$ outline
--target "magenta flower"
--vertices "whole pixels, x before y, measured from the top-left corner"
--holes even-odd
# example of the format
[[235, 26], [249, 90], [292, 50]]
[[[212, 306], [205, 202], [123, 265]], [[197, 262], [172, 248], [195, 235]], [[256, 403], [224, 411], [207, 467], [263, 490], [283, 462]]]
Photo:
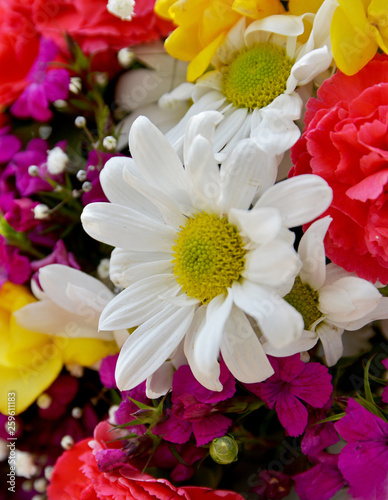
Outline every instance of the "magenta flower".
[[215, 438], [225, 435], [232, 421], [217, 411], [216, 403], [232, 397], [235, 391], [235, 380], [223, 362], [221, 362], [221, 368], [220, 381], [223, 386], [223, 390], [219, 392], [210, 391], [202, 386], [194, 377], [188, 365], [184, 365], [178, 368], [173, 377], [172, 392], [172, 408], [168, 412], [167, 420], [156, 425], [153, 430], [154, 434], [163, 436], [166, 441], [182, 444], [187, 442], [193, 433], [198, 446], [202, 446]]
[[350, 487], [349, 491], [354, 497], [366, 500], [384, 499], [388, 498], [388, 423], [379, 417], [369, 412], [353, 399], [349, 399], [346, 410], [346, 415], [335, 424], [335, 428], [340, 435], [347, 443], [340, 453], [338, 465], [343, 476], [348, 482]]
[[325, 419], [327, 415], [325, 410], [331, 408], [331, 400], [329, 404], [325, 405], [325, 409], [317, 409], [311, 410], [309, 413], [308, 424], [305, 433], [301, 442], [301, 448], [304, 455], [311, 457], [315, 456], [322, 451], [331, 446], [339, 441], [338, 433], [335, 430], [333, 422], [327, 422], [322, 424], [314, 425], [318, 421]]
[[295, 490], [301, 500], [330, 500], [340, 489], [344, 487], [346, 483], [341, 473], [338, 468], [338, 455], [334, 455], [326, 453], [322, 453], [320, 457], [321, 461], [308, 470], [293, 477], [295, 484]]
[[7, 281], [17, 284], [23, 284], [29, 279], [31, 272], [30, 263], [27, 257], [20, 255], [18, 249], [7, 245], [4, 237], [0, 235], [0, 287]]
[[39, 52], [36, 60], [27, 76], [27, 80], [30, 82], [12, 106], [10, 110], [13, 115], [19, 118], [32, 118], [38, 121], [47, 121], [51, 119], [52, 113], [49, 108], [50, 104], [57, 100], [64, 100], [68, 98], [70, 80], [68, 71], [64, 69], [49, 69], [49, 65], [56, 57], [59, 51], [54, 42], [48, 39], [41, 38]]
[[46, 257], [42, 259], [31, 262], [31, 268], [34, 273], [32, 278], [39, 283], [38, 273], [39, 269], [45, 266], [53, 264], [59, 264], [68, 266], [80, 270], [81, 268], [76, 260], [75, 256], [72, 252], [68, 252], [64, 243], [62, 240], [58, 240], [55, 244], [52, 252]]
[[327, 402], [332, 392], [331, 378], [326, 367], [318, 363], [303, 363], [300, 359], [300, 355], [296, 355], [284, 358], [268, 357], [276, 373], [264, 382], [252, 384], [244, 384], [247, 389], [262, 399], [270, 409], [275, 408], [280, 422], [289, 436], [299, 436], [304, 430], [308, 422], [308, 411], [300, 400], [302, 400], [315, 408], [322, 408]]
[[87, 174], [86, 180], [92, 184], [92, 189], [82, 195], [82, 202], [85, 207], [88, 203], [99, 202], [109, 202], [102, 189], [99, 178], [100, 177], [100, 173], [106, 162], [111, 158], [117, 156], [123, 156], [119, 153], [111, 154], [93, 150], [89, 154], [85, 169]]
[[0, 129], [0, 163], [7, 163], [13, 156], [17, 152], [21, 149], [22, 145], [20, 139], [13, 135], [9, 133], [11, 127], [4, 127]]

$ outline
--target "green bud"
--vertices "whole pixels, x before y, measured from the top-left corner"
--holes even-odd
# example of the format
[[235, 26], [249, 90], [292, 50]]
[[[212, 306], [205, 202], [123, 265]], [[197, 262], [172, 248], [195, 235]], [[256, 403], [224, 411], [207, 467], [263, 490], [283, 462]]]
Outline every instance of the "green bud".
[[222, 465], [231, 463], [237, 460], [238, 450], [238, 445], [233, 436], [229, 435], [226, 435], [220, 438], [216, 438], [212, 440], [209, 451], [210, 451], [210, 455], [215, 462]]

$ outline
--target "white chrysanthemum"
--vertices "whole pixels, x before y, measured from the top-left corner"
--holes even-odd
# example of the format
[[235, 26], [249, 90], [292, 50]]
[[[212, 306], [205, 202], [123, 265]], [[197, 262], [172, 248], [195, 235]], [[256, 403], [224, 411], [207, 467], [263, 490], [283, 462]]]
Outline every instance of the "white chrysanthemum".
[[110, 341], [115, 340], [120, 347], [128, 337], [128, 331], [99, 331], [98, 326], [100, 315], [104, 307], [114, 298], [114, 294], [100, 281], [79, 270], [61, 264], [52, 264], [39, 269], [39, 281], [41, 288], [32, 280], [32, 290], [39, 301], [27, 305], [15, 312], [18, 323], [29, 330], [56, 336], [74, 338], [93, 338]]
[[300, 261], [293, 247], [294, 235], [287, 229], [311, 220], [327, 208], [332, 198], [331, 190], [323, 179], [313, 175], [301, 176], [273, 185], [276, 167], [252, 140], [241, 141], [220, 167], [215, 159], [211, 142], [215, 127], [222, 117], [218, 112], [206, 112], [192, 118], [187, 127], [184, 146], [184, 168], [177, 154], [162, 133], [144, 117], [138, 118], [131, 128], [129, 141], [132, 159], [119, 157], [109, 160], [101, 173], [101, 184], [110, 203], [93, 203], [85, 207], [81, 219], [86, 232], [95, 239], [117, 247], [111, 256], [111, 280], [126, 289], [107, 305], [101, 316], [99, 328], [112, 330], [139, 326], [122, 347], [117, 366], [116, 379], [120, 389], [130, 389], [154, 373], [184, 339], [184, 351], [191, 369], [200, 383], [211, 390], [220, 391], [218, 358], [220, 351], [229, 369], [238, 380], [248, 383], [264, 380], [274, 372], [245, 314], [255, 318], [264, 337], [277, 347], [285, 346], [298, 339], [304, 329], [301, 315], [280, 297], [290, 290], [289, 283], [299, 271]]
[[279, 350], [267, 343], [264, 347], [267, 353], [276, 356], [286, 356], [312, 348], [320, 338], [328, 366], [333, 366], [339, 360], [343, 353], [342, 335], [345, 330], [355, 331], [374, 320], [388, 318], [388, 298], [383, 298], [376, 287], [371, 283], [348, 272], [333, 263], [326, 265], [326, 260], [324, 246], [324, 239], [331, 221], [331, 217], [326, 217], [313, 223], [306, 232], [300, 242], [298, 252], [303, 265], [291, 291], [285, 298], [302, 313], [305, 323], [305, 330], [298, 342]]
[[[247, 137], [255, 138], [262, 149], [272, 154], [282, 154], [293, 145], [300, 136], [300, 132], [294, 120], [300, 119], [303, 103], [295, 88], [307, 84], [329, 67], [332, 59], [330, 48], [329, 32], [330, 18], [335, 7], [332, 3], [325, 2], [317, 14], [305, 14], [301, 16], [285, 15], [277, 15], [254, 21], [247, 28], [244, 17], [231, 29], [224, 42], [218, 49], [211, 62], [215, 69], [204, 74], [193, 87], [191, 95], [193, 103], [186, 115], [166, 136], [174, 146], [181, 140], [186, 124], [190, 117], [204, 110], [217, 110], [223, 113], [225, 118], [215, 135], [214, 148], [220, 160], [240, 140]], [[306, 27], [313, 25], [307, 41], [300, 42], [306, 35]]]

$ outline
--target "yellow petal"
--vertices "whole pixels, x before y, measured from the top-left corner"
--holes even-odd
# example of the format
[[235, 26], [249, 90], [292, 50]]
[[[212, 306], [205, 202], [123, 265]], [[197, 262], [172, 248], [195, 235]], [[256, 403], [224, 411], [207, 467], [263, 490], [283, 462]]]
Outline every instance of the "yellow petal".
[[282, 14], [285, 12], [285, 9], [279, 0], [235, 0], [233, 3], [233, 10], [237, 12], [243, 16], [246, 16], [255, 19], [260, 19], [267, 16], [271, 15]]
[[214, 41], [216, 37], [220, 35], [223, 31], [228, 31], [238, 22], [241, 17], [241, 15], [233, 11], [231, 7], [225, 4], [216, 2], [213, 2], [204, 10], [201, 24], [199, 26], [199, 38], [202, 48]]
[[0, 412], [4, 414], [8, 414], [8, 407], [7, 394], [13, 391], [16, 395], [16, 415], [27, 409], [36, 399], [44, 391], [52, 384], [59, 374], [62, 368], [62, 362], [60, 358], [56, 357], [55, 358], [46, 360], [42, 365], [30, 366], [20, 366], [17, 368], [7, 368], [0, 365]]
[[342, 11], [344, 15], [347, 19], [350, 24], [355, 28], [359, 28], [363, 32], [365, 32], [367, 24], [366, 10], [364, 4], [362, 0], [338, 0], [340, 7], [334, 12]]
[[202, 47], [198, 38], [198, 27], [195, 25], [190, 27], [179, 27], [173, 31], [165, 41], [165, 47], [167, 52], [174, 57], [181, 60], [190, 61], [201, 51]]
[[377, 49], [377, 45], [376, 41], [370, 38], [365, 31], [360, 29], [357, 25], [351, 24], [347, 16], [341, 9], [337, 8], [334, 13], [330, 29], [333, 57], [339, 69], [348, 75], [352, 75], [356, 73], [370, 61], [374, 56]]
[[[207, 0], [176, 0], [173, 4], [169, 10], [169, 12], [174, 23], [180, 26], [189, 26], [195, 23], [200, 22], [204, 10], [208, 7], [209, 1]], [[213, 0], [209, 3], [212, 4], [220, 0]], [[227, 5], [230, 0], [228, 0], [224, 3]]]
[[168, 20], [172, 20], [171, 16], [169, 12], [170, 7], [174, 4], [175, 0], [156, 0], [155, 6], [154, 9], [157, 15], [163, 18]]
[[323, 0], [289, 0], [288, 7], [289, 12], [294, 15], [301, 15], [305, 13], [316, 13], [319, 9], [323, 2]]
[[226, 36], [226, 33], [221, 33], [215, 40], [204, 48], [191, 62], [188, 67], [187, 74], [187, 78], [189, 82], [196, 80], [200, 76], [204, 73], [209, 66], [214, 55], [220, 45], [224, 40]]
[[[367, 10], [368, 14], [368, 18], [369, 22], [372, 26], [377, 28], [379, 32], [379, 36], [377, 42], [382, 50], [385, 52], [387, 52], [384, 46], [386, 47], [388, 43], [388, 9], [387, 0], [372, 0], [369, 5]], [[382, 40], [382, 45], [380, 44]], [[382, 39], [380, 42], [380, 38]]]
[[117, 345], [115, 342], [103, 341], [93, 339], [71, 338], [73, 339], [61, 338], [61, 350], [63, 362], [66, 364], [79, 364], [87, 367], [92, 365], [103, 358], [109, 355], [114, 354], [118, 351]]

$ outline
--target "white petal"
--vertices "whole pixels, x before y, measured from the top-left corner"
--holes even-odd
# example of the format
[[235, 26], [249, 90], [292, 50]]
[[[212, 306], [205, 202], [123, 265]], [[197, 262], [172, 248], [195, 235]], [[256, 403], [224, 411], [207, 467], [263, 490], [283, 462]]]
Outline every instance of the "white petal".
[[111, 330], [131, 328], [139, 325], [153, 317], [153, 315], [166, 308], [167, 306], [161, 297], [163, 295], [177, 295], [179, 288], [173, 275], [158, 275], [146, 278], [141, 281], [130, 286], [123, 291], [110, 302], [103, 311], [100, 318], [100, 329], [105, 330]]
[[324, 179], [318, 176], [308, 174], [304, 174], [280, 182], [268, 189], [261, 197], [256, 204], [254, 208], [268, 206], [276, 208], [280, 211], [284, 223], [288, 228], [296, 227], [315, 219], [320, 215], [329, 207], [332, 200], [332, 191]]
[[252, 211], [233, 209], [230, 210], [228, 219], [231, 224], [236, 226], [241, 234], [248, 237], [252, 241], [260, 245], [265, 245], [274, 239], [278, 234], [282, 226], [282, 220], [278, 211], [278, 210], [271, 208], [263, 208]]
[[347, 322], [336, 322], [337, 326], [344, 328], [347, 330], [354, 331], [359, 329], [375, 320], [388, 319], [388, 297], [382, 297], [379, 302], [376, 308], [369, 313], [365, 315], [360, 319]]
[[338, 322], [348, 322], [358, 320], [375, 309], [380, 302], [381, 296], [378, 290], [369, 282], [360, 278], [352, 277], [346, 277], [336, 281], [331, 285], [327, 286], [323, 286], [319, 292], [319, 309], [327, 315], [329, 321], [335, 324]]
[[207, 139], [211, 142], [212, 141], [216, 126], [221, 122], [223, 118], [222, 113], [215, 111], [205, 111], [193, 116], [188, 122], [185, 130], [184, 145], [184, 162], [186, 167], [188, 159], [189, 150], [196, 136], [200, 135]]
[[265, 31], [282, 35], [289, 37], [289, 36], [296, 37], [300, 35], [304, 32], [303, 16], [283, 15], [272, 15], [255, 21], [248, 26], [245, 32], [245, 38], [247, 46], [251, 46], [257, 42], [257, 34], [261, 31]]
[[88, 205], [84, 208], [81, 218], [82, 223], [85, 230], [92, 238], [112, 246], [138, 251], [143, 251], [156, 250], [170, 252], [176, 235], [176, 230], [166, 224], [145, 215], [129, 208], [113, 204], [96, 202]]
[[184, 204], [188, 202], [187, 189], [187, 182], [183, 166], [173, 148], [163, 134], [145, 117], [139, 117], [131, 127], [129, 138], [129, 143], [131, 154], [138, 168], [148, 183], [176, 201]]
[[170, 355], [178, 345], [186, 333], [192, 320], [194, 312], [194, 307], [190, 311], [186, 308], [176, 308], [172, 306], [167, 306], [164, 310], [154, 316], [138, 328], [131, 335], [122, 348], [119, 357], [116, 368], [116, 381], [120, 390], [129, 390], [136, 386], [155, 372]]
[[302, 315], [275, 293], [249, 281], [245, 280], [242, 284], [235, 282], [233, 286], [234, 303], [239, 307], [247, 314], [253, 317], [258, 324], [263, 334], [272, 345], [279, 348], [284, 347], [299, 338], [304, 328], [304, 324]]
[[186, 145], [186, 162], [185, 167], [190, 184], [192, 200], [193, 205], [199, 209], [209, 212], [213, 212], [217, 204], [220, 194], [220, 177], [218, 164], [215, 160], [211, 143], [206, 138], [201, 135], [197, 135], [193, 140], [190, 147]]
[[223, 333], [224, 335], [224, 326], [229, 316], [233, 303], [232, 297], [230, 293], [226, 296], [220, 295], [212, 300], [206, 308], [206, 318], [202, 328], [198, 330], [192, 348], [192, 356], [190, 356], [190, 365], [196, 378], [202, 385], [210, 390], [217, 391], [222, 390], [222, 386], [219, 381], [220, 368], [217, 360], [219, 356]]
[[222, 356], [228, 368], [236, 379], [244, 383], [254, 383], [263, 381], [273, 375], [274, 371], [265, 354], [262, 346], [251, 326], [245, 314], [234, 305], [232, 311], [225, 326], [225, 331], [222, 339], [221, 350]]
[[[261, 165], [261, 160], [266, 161], [264, 153], [258, 147], [252, 139], [246, 139], [239, 141], [237, 145], [227, 157], [223, 163], [221, 169], [221, 198], [220, 202], [221, 212], [224, 214], [228, 213], [231, 208], [248, 209], [259, 187], [262, 176], [260, 171]], [[276, 164], [274, 163], [272, 168], [276, 169]]]
[[307, 230], [301, 239], [298, 248], [298, 252], [303, 264], [300, 274], [302, 282], [306, 283], [314, 290], [319, 290], [325, 282], [326, 274], [326, 260], [324, 243], [323, 242], [332, 218], [328, 216], [314, 222]]
[[301, 263], [298, 255], [292, 247], [283, 241], [275, 239], [267, 244], [247, 253], [246, 256], [244, 269], [241, 274], [250, 281], [257, 283], [275, 287], [280, 286], [291, 278], [296, 276], [301, 266]]
[[[39, 270], [39, 281], [47, 297], [59, 306], [73, 314], [88, 315], [92, 306], [94, 312], [99, 311], [114, 297], [113, 293], [102, 283], [98, 280], [79, 270], [63, 265], [57, 264], [53, 264], [44, 267]], [[89, 302], [79, 301], [83, 293], [76, 296], [69, 295], [68, 290], [71, 285], [84, 290], [88, 297]]]
[[332, 56], [328, 48], [326, 46], [307, 53], [296, 62], [291, 69], [291, 73], [287, 81], [287, 85], [286, 92], [289, 93], [295, 90], [296, 86], [301, 86], [305, 85], [311, 81], [324, 71], [330, 66], [332, 60]]
[[263, 347], [266, 354], [276, 357], [285, 357], [289, 356], [309, 350], [316, 345], [319, 338], [315, 332], [304, 330], [300, 338], [294, 341], [290, 344], [282, 348], [275, 348], [270, 342], [266, 341], [263, 343]]
[[326, 322], [322, 322], [317, 328], [317, 332], [320, 338], [324, 350], [326, 363], [329, 367], [334, 366], [341, 357], [343, 353], [342, 335], [344, 330]]
[[175, 370], [173, 365], [170, 361], [166, 361], [152, 374], [147, 378], [146, 385], [146, 396], [151, 399], [156, 399], [164, 395], [171, 389], [172, 385], [173, 375]]
[[214, 135], [213, 144], [214, 151], [218, 152], [222, 150], [226, 144], [233, 140], [233, 138], [237, 136], [239, 140], [240, 139], [244, 138], [248, 137], [248, 134], [243, 137], [237, 135], [240, 133], [243, 126], [247, 118], [248, 112], [248, 108], [236, 108], [232, 105], [228, 110], [224, 112], [224, 118], [217, 128]]

